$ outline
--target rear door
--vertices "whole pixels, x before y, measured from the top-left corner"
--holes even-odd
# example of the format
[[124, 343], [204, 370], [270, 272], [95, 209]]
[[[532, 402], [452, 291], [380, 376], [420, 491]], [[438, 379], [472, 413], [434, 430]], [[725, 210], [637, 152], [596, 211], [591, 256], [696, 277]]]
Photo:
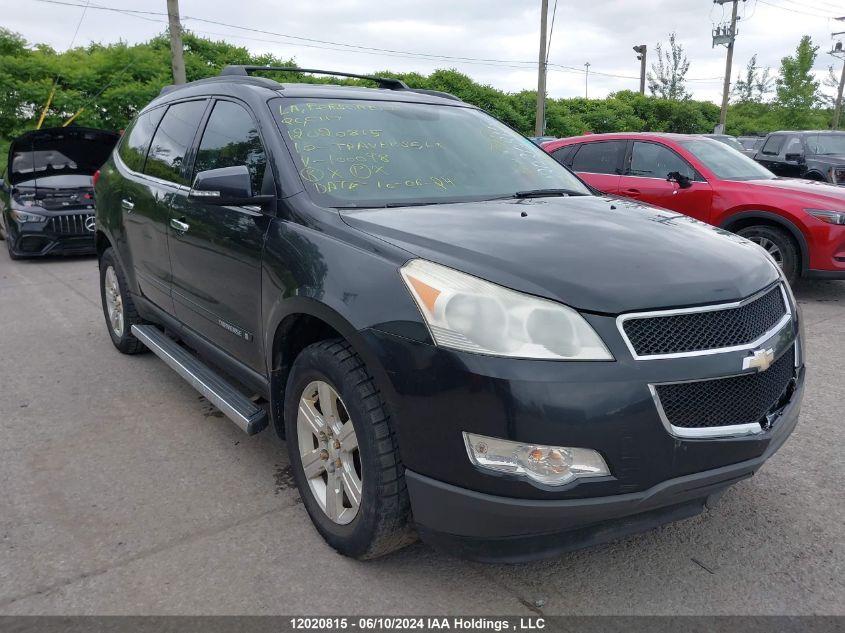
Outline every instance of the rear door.
[[[145, 158], [142, 162], [135, 163], [134, 168], [141, 166], [141, 173], [134, 173], [121, 200], [125, 230], [136, 278], [142, 294], [168, 313], [174, 314], [171, 292], [172, 281], [168, 240], [168, 227], [170, 208], [173, 198], [179, 191], [187, 191], [188, 179], [184, 172], [185, 160], [207, 105], [207, 99], [172, 103], [160, 118]], [[128, 146], [132, 145], [131, 131]]]
[[130, 269], [143, 296], [161, 308], [171, 312], [169, 255], [167, 249], [166, 225], [168, 218], [167, 207], [158, 205], [159, 184], [143, 174], [146, 159], [154, 134], [167, 107], [161, 107], [140, 114], [125, 133], [117, 154], [125, 172], [120, 182], [119, 199], [110, 203], [120, 205], [123, 231], [118, 233], [118, 238], [124, 241], [126, 247], [119, 249], [124, 258], [123, 264]]
[[[712, 202], [712, 188], [689, 162], [670, 148], [660, 143], [649, 141], [633, 141], [625, 173], [620, 179], [619, 194], [646, 203], [680, 212], [705, 222], [709, 222]], [[666, 181], [670, 172], [678, 172], [690, 179], [691, 185], [686, 188], [681, 188], [678, 183]]]
[[[272, 217], [253, 207], [212, 205], [189, 200], [186, 188], [174, 194], [171, 210], [170, 248], [173, 282], [173, 298], [177, 318], [191, 329], [219, 346], [244, 364], [263, 372], [261, 345], [261, 262], [264, 240]], [[204, 126], [193, 163], [192, 178], [200, 171], [233, 166], [246, 165], [251, 175], [253, 194], [275, 194], [275, 186], [262, 141], [252, 113], [240, 102], [221, 99], [215, 102]]]
[[575, 172], [590, 185], [602, 192], [610, 194], [618, 194], [620, 176], [621, 176], [627, 141], [621, 140], [597, 141], [578, 144], [569, 152], [565, 155], [564, 164]]

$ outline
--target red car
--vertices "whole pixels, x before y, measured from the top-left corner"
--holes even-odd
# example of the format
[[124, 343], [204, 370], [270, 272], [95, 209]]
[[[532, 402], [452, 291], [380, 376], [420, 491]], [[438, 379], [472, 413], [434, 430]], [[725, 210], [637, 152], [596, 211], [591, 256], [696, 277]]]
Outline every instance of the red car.
[[799, 278], [845, 279], [845, 187], [814, 181], [780, 178], [746, 156], [722, 143], [701, 136], [649, 133], [619, 133], [580, 136], [544, 143], [543, 148], [597, 190], [673, 210], [736, 233], [764, 247], [780, 265], [790, 280]]

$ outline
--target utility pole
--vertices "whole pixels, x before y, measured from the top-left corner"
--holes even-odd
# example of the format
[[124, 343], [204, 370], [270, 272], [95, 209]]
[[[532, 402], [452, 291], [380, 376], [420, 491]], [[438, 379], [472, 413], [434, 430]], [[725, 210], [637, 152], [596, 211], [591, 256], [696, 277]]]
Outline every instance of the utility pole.
[[739, 0], [714, 0], [714, 4], [718, 4], [723, 5], [728, 2], [732, 2], [732, 15], [729, 27], [725, 26], [717, 27], [713, 33], [713, 48], [718, 44], [726, 44], [727, 48], [726, 67], [723, 88], [723, 93], [719, 124], [716, 133], [723, 134], [725, 130], [730, 89], [731, 80], [732, 62], [735, 40], [737, 32], [736, 25]]
[[535, 136], [543, 136], [545, 132], [545, 109], [546, 87], [546, 76], [547, 66], [546, 61], [547, 39], [547, 26], [548, 0], [541, 0], [541, 15], [540, 38], [538, 70], [538, 80], [535, 131]]
[[171, 61], [174, 84], [182, 84], [186, 83], [186, 79], [181, 32], [181, 26], [179, 12], [178, 0], [167, 0], [167, 5], [169, 24], [171, 55]]
[[[843, 51], [842, 41], [838, 41], [830, 53], [833, 56], [843, 59], [843, 67], [840, 79], [832, 124], [832, 130], [838, 130], [842, 107], [843, 89], [845, 86], [845, 51]], [[833, 33], [832, 37], [845, 34], [845, 32]], [[835, 19], [839, 21], [845, 21], [845, 16]]]
[[640, 88], [639, 90], [641, 95], [645, 95], [646, 65], [647, 45], [643, 44], [643, 45], [634, 46], [633, 49], [637, 54], [637, 59], [640, 60]]
[[589, 73], [589, 69], [591, 64], [587, 61], [584, 65], [586, 70], [585, 77], [585, 99], [588, 99], [588, 87]]

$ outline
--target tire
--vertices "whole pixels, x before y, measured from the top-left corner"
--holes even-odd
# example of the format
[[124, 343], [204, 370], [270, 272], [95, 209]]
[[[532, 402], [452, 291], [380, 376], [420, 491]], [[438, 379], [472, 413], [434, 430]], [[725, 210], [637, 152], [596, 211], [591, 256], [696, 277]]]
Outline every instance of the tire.
[[[332, 339], [313, 344], [304, 349], [293, 363], [285, 391], [284, 418], [290, 461], [300, 495], [314, 525], [327, 542], [341, 554], [358, 559], [371, 559], [386, 555], [415, 541], [417, 537], [410, 522], [410, 505], [401, 460], [384, 402], [363, 362], [344, 339]], [[360, 490], [357, 510], [352, 500], [355, 496], [355, 476]], [[335, 482], [343, 492], [332, 496], [330, 482]], [[330, 432], [324, 442], [319, 438], [316, 429]], [[299, 413], [304, 406], [313, 417], [310, 425], [308, 415]], [[330, 452], [319, 460], [313, 456]], [[310, 464], [307, 476], [303, 462]], [[350, 442], [350, 430], [355, 432]]]
[[743, 228], [736, 233], [741, 236], [754, 242], [766, 249], [780, 266], [790, 284], [794, 284], [800, 274], [799, 253], [798, 248], [792, 237], [784, 230], [766, 225], [757, 225]]
[[[108, 332], [114, 345], [123, 354], [135, 354], [143, 352], [147, 349], [131, 332], [131, 325], [145, 323], [138, 314], [128, 290], [128, 286], [122, 270], [117, 261], [112, 248], [107, 248], [100, 259], [100, 291], [103, 310]], [[112, 319], [110, 312], [110, 306], [114, 306], [115, 300], [121, 313], [120, 328]]]
[[20, 255], [15, 254], [12, 249], [11, 240], [5, 239], [6, 243], [8, 254], [11, 260], [16, 261], [23, 259]]

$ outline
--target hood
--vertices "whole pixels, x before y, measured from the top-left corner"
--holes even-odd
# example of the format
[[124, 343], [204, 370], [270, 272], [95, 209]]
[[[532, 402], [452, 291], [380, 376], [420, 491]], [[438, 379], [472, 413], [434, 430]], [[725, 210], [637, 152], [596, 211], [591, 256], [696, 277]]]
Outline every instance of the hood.
[[837, 205], [837, 209], [845, 210], [845, 187], [827, 182], [788, 178], [773, 178], [775, 179], [745, 181], [741, 184], [766, 189], [769, 193], [763, 195], [778, 193], [785, 195], [808, 207], [818, 203], [812, 200], [824, 198], [826, 203], [832, 203]]
[[119, 137], [116, 133], [89, 128], [69, 127], [67, 128], [51, 128], [31, 131], [18, 137], [11, 142], [8, 161], [9, 181], [12, 185], [27, 181], [35, 181], [39, 178], [58, 175], [92, 175], [107, 160]]
[[587, 196], [378, 209], [342, 210], [341, 215], [350, 226], [387, 241], [416, 255], [516, 290], [555, 300], [585, 311], [612, 314], [638, 310], [677, 307], [735, 300], [746, 297], [778, 279], [774, 265], [759, 247], [739, 237], [676, 213], [615, 199]]

